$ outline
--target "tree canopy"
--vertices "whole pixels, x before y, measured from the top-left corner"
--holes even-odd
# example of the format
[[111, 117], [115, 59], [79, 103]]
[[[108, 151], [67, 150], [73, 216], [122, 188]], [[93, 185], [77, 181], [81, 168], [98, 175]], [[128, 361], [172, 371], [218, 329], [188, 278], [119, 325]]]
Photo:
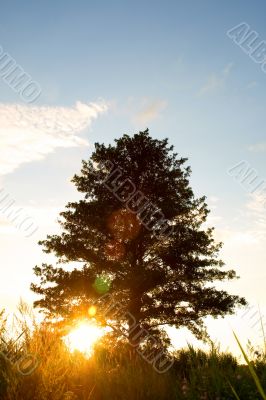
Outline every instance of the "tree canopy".
[[[81, 201], [68, 203], [65, 210], [60, 215], [61, 234], [48, 236], [41, 244], [45, 252], [54, 254], [58, 260], [57, 265], [43, 264], [34, 268], [39, 283], [31, 284], [32, 290], [41, 297], [34, 303], [52, 320], [60, 319], [63, 323], [82, 318], [95, 318], [105, 324], [111, 319], [116, 326], [125, 326], [129, 339], [133, 325], [159, 336], [163, 326], [188, 327], [199, 339], [204, 337], [204, 317], [209, 316], [216, 317], [234, 313], [235, 307], [246, 304], [244, 299], [215, 287], [215, 282], [235, 279], [237, 274], [232, 270], [226, 270], [219, 256], [221, 243], [216, 243], [213, 237], [213, 228], [208, 228], [205, 223], [209, 212], [205, 197], [196, 198], [189, 183], [190, 167], [186, 166], [187, 159], [178, 157], [166, 140], [153, 139], [147, 130], [131, 136], [125, 135], [115, 141], [114, 145], [95, 144], [95, 150], [88, 161], [83, 161], [80, 174], [72, 178], [77, 190], [83, 195]], [[102, 311], [111, 295], [121, 310], [116, 316], [105, 318]], [[69, 263], [72, 269], [63, 268], [65, 263]]]

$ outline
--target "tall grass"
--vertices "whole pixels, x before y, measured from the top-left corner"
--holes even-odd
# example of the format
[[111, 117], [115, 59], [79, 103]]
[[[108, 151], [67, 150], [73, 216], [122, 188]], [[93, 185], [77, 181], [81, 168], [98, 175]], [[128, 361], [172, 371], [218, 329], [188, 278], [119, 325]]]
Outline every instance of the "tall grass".
[[[18, 322], [25, 333], [22, 339], [11, 349], [14, 353], [15, 360], [20, 353], [27, 352], [36, 355], [39, 361], [38, 367], [30, 374], [24, 376], [20, 374], [15, 362], [10, 362], [4, 356], [0, 356], [0, 400], [7, 400], [141, 400], [228, 400], [232, 399], [251, 400], [261, 399], [266, 380], [266, 367], [265, 358], [250, 360], [248, 365], [240, 365], [231, 354], [222, 352], [213, 345], [208, 352], [191, 347], [178, 351], [174, 354], [175, 360], [173, 367], [165, 374], [159, 374], [141, 358], [137, 356], [131, 348], [125, 345], [111, 346], [104, 339], [95, 346], [94, 355], [89, 359], [79, 352], [70, 353], [65, 344], [52, 329], [44, 325], [38, 325], [34, 320], [29, 323], [29, 317], [25, 318], [25, 308]], [[9, 342], [4, 329], [5, 322], [2, 314], [2, 326], [0, 323], [0, 334], [5, 337], [5, 341]], [[259, 387], [250, 369], [250, 365], [260, 383]]]

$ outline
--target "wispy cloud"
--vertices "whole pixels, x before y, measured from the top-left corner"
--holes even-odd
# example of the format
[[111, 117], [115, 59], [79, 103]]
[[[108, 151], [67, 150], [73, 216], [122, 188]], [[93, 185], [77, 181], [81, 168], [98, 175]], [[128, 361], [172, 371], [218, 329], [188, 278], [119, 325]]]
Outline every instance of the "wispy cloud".
[[248, 148], [249, 151], [258, 152], [265, 152], [266, 150], [266, 142], [261, 142], [263, 143], [259, 143], [252, 145], [251, 144]]
[[134, 119], [134, 120], [137, 124], [146, 125], [152, 121], [159, 117], [160, 113], [166, 108], [167, 104], [167, 102], [163, 100], [149, 100], [145, 99], [142, 104], [142, 108], [135, 114]]
[[247, 211], [247, 215], [251, 217], [253, 221], [253, 236], [254, 236], [259, 239], [264, 243], [265, 239], [266, 231], [266, 224], [265, 203], [265, 199], [263, 195], [261, 194], [254, 194], [256, 193], [249, 195], [249, 199], [246, 205]]
[[246, 208], [252, 212], [257, 216], [261, 216], [263, 215], [266, 219], [265, 212], [265, 208], [264, 203], [265, 205], [265, 199], [263, 196], [263, 194], [259, 194], [253, 193], [254, 194], [249, 194], [249, 198], [247, 203], [246, 204]]
[[225, 67], [221, 72], [217, 73], [213, 73], [209, 75], [205, 84], [200, 89], [198, 93], [199, 96], [201, 96], [208, 93], [211, 93], [223, 88], [233, 66], [233, 63], [228, 63]]
[[252, 194], [248, 194], [248, 199], [243, 209], [240, 210], [238, 217], [238, 221], [243, 221], [245, 222], [238, 227], [240, 228], [235, 228], [228, 226], [219, 227], [218, 230], [219, 239], [228, 244], [240, 243], [251, 246], [255, 244], [264, 246], [266, 231], [266, 220], [265, 209], [263, 200], [262, 196], [254, 193]]
[[222, 241], [225, 245], [230, 246], [246, 245], [251, 246], [256, 245], [260, 246], [264, 244], [266, 232], [266, 220], [265, 209], [262, 195], [249, 193], [247, 196], [247, 200], [243, 208], [238, 210], [234, 219], [230, 220], [219, 214], [223, 212], [219, 203], [219, 199], [214, 196], [212, 196], [207, 199], [208, 207], [211, 211], [206, 223], [206, 226], [210, 227], [214, 226], [215, 228], [214, 234], [217, 241]]
[[78, 134], [90, 126], [93, 119], [97, 118], [100, 114], [107, 110], [107, 105], [104, 103], [93, 103], [85, 104], [81, 102], [77, 102], [73, 108], [63, 107], [34, 106], [13, 104], [0, 104], [0, 138], [1, 142], [0, 157], [0, 176], [14, 171], [21, 164], [41, 159], [59, 147], [71, 147], [89, 144], [86, 140], [79, 137]]

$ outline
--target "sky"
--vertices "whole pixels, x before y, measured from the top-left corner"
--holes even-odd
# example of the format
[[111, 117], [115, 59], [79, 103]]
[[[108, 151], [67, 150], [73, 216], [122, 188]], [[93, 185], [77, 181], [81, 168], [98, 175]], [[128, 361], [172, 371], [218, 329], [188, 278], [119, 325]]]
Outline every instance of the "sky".
[[[0, 200], [5, 198], [0, 204], [0, 305], [9, 312], [13, 312], [20, 298], [30, 303], [35, 299], [29, 288], [33, 278], [32, 267], [48, 260], [37, 242], [48, 234], [58, 232], [57, 217], [68, 201], [80, 199], [70, 181], [72, 176], [80, 170], [82, 159], [89, 159], [96, 141], [108, 144], [125, 133], [130, 135], [149, 127], [152, 137], [168, 139], [180, 156], [187, 157], [192, 170], [191, 184], [196, 196], [206, 195], [211, 212], [208, 223], [216, 228], [216, 238], [225, 242], [221, 255], [229, 269], [234, 268], [241, 279], [222, 285], [233, 293], [246, 297], [252, 309], [243, 315], [243, 310], [233, 317], [207, 322], [211, 337], [225, 348], [233, 348], [232, 328], [245, 340], [249, 337], [260, 342], [260, 328], [256, 323], [259, 304], [266, 321], [265, 274], [266, 259], [265, 248], [266, 218], [265, 213], [266, 195], [259, 194], [249, 182], [241, 180], [237, 173], [244, 165], [253, 171], [255, 181], [262, 184], [266, 178], [265, 164], [266, 142], [265, 134], [266, 76], [261, 63], [250, 54], [255, 44], [240, 47], [243, 33], [231, 30], [240, 24], [254, 35], [258, 45], [266, 39], [265, 13], [266, 2], [257, 0], [251, 2], [185, 1], [59, 1], [54, 2], [22, 1], [1, 2], [0, 36]], [[5, 76], [4, 62], [8, 58], [21, 70], [26, 73], [39, 95], [29, 103], [27, 94], [17, 90]], [[25, 214], [27, 219], [16, 228], [2, 207], [5, 201], [11, 202], [13, 208]], [[177, 345], [185, 344], [189, 335], [171, 331], [173, 342]]]

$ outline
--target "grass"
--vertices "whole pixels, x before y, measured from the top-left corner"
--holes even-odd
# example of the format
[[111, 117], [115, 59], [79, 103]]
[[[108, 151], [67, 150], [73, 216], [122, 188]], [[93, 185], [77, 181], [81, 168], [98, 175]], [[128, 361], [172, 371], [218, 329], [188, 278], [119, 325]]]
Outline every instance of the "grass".
[[241, 351], [244, 358], [248, 366], [249, 371], [259, 392], [263, 400], [266, 400], [266, 395], [259, 378], [255, 370], [253, 363], [249, 359], [240, 342], [236, 334], [234, 333], [235, 338]]
[[[265, 395], [266, 385], [266, 360], [264, 355], [250, 359], [236, 336], [239, 345], [247, 365], [241, 365], [231, 354], [221, 352], [217, 347], [213, 346], [206, 352], [190, 346], [175, 353], [175, 360], [171, 369], [165, 373], [160, 375], [147, 363], [133, 352], [132, 348], [125, 346], [111, 346], [103, 341], [97, 344], [93, 357], [88, 359], [80, 352], [70, 353], [58, 336], [50, 328], [31, 323], [31, 330], [24, 318], [18, 322], [25, 333], [9, 350], [13, 357], [13, 362], [9, 362], [4, 356], [0, 356], [0, 400], [9, 400], [126, 400], [228, 400], [232, 399], [249, 400], [266, 399]], [[38, 367], [30, 374], [24, 376], [20, 374], [14, 361], [25, 351], [32, 353], [39, 359]], [[8, 339], [4, 333], [4, 321], [0, 329], [1, 335], [8, 345]]]

